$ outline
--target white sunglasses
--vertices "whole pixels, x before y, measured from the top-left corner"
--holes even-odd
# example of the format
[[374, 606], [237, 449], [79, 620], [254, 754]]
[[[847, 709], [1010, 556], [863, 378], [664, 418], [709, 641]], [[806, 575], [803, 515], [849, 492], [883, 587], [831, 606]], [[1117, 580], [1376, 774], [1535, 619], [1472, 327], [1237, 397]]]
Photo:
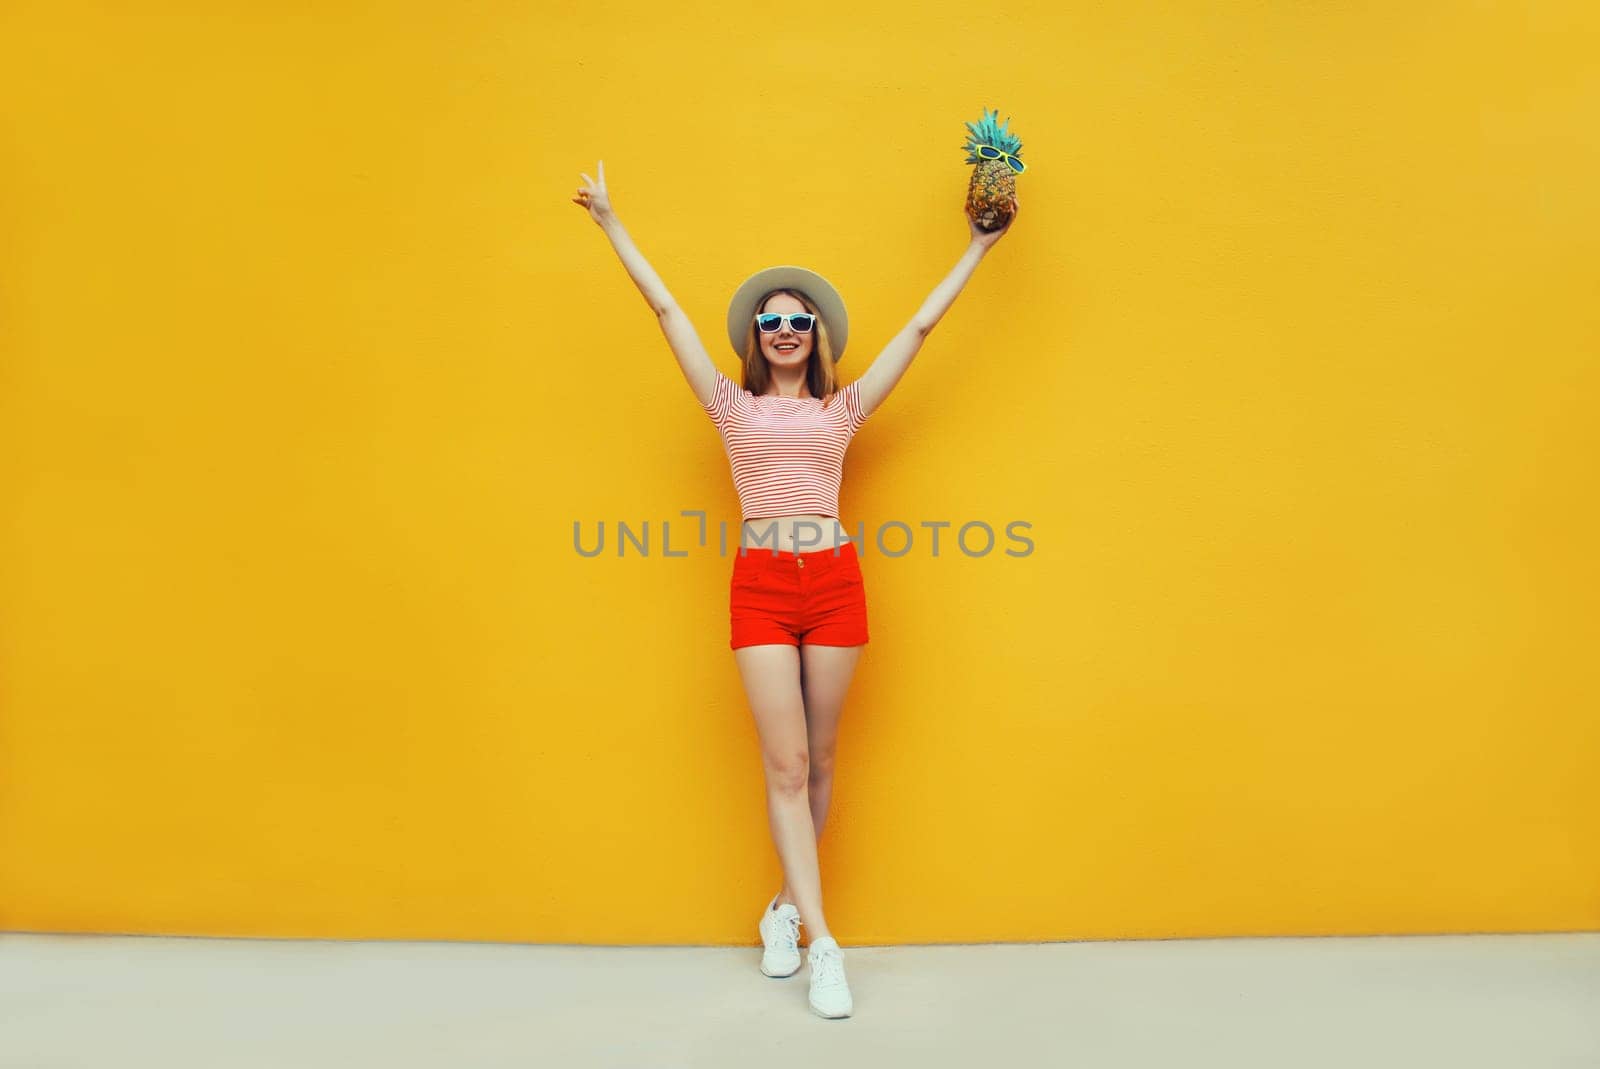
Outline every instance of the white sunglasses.
[[814, 327], [816, 316], [806, 312], [783, 315], [775, 313], [761, 313], [754, 316], [758, 329], [764, 333], [777, 333], [783, 325], [787, 324], [792, 331], [799, 334], [809, 333]]

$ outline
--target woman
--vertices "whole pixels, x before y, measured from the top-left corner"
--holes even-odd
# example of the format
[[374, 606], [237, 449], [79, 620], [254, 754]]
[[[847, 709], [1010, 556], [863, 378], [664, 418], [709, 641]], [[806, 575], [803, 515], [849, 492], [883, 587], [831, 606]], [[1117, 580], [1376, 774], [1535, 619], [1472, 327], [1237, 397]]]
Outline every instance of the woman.
[[737, 289], [729, 309], [729, 340], [742, 360], [742, 388], [716, 368], [686, 316], [628, 235], [611, 206], [602, 160], [595, 180], [586, 174], [573, 200], [603, 229], [630, 276], [653, 310], [689, 386], [718, 429], [728, 454], [744, 519], [730, 587], [731, 646], [757, 724], [766, 778], [769, 822], [786, 883], [767, 905], [757, 927], [765, 947], [761, 967], [767, 976], [786, 977], [799, 970], [799, 926], [809, 930], [810, 1004], [823, 1017], [847, 1017], [854, 1011], [840, 949], [824, 918], [816, 845], [831, 798], [835, 742], [843, 702], [867, 634], [865, 594], [854, 542], [842, 534], [837, 503], [843, 456], [858, 427], [882, 404], [990, 248], [1010, 228], [985, 233], [967, 219], [971, 242], [955, 267], [857, 381], [838, 389], [835, 364], [845, 349], [848, 326], [843, 302], [824, 278], [798, 267], [774, 267], [751, 276]]

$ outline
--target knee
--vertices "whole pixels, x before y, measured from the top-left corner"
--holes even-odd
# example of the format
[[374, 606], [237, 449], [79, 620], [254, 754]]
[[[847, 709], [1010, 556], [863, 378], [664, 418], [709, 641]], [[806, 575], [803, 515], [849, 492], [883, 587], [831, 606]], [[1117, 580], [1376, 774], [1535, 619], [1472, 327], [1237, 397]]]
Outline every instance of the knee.
[[809, 755], [809, 782], [815, 784], [830, 781], [833, 775], [834, 767], [834, 756], [831, 751], [826, 753], [820, 752], [814, 752]]
[[775, 790], [787, 794], [796, 794], [804, 790], [811, 776], [811, 758], [806, 750], [802, 749], [774, 758], [769, 758], [766, 763], [766, 773], [769, 785]]

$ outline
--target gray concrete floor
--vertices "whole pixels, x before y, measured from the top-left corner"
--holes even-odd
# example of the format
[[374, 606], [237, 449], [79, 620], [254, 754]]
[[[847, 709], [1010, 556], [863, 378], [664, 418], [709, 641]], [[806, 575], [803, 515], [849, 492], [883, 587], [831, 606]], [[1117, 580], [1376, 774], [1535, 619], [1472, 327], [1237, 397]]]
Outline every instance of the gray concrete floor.
[[600, 948], [553, 945], [236, 940], [0, 933], [0, 1068], [9, 1069], [240, 1067], [628, 1067], [877, 1066], [907, 1058], [926, 1066], [1229, 1067], [1405, 1069], [1593, 1069], [1600, 1066], [1600, 933], [844, 947], [856, 1014], [840, 1021], [816, 1017], [807, 1006], [807, 967], [781, 981], [759, 973], [759, 948]]

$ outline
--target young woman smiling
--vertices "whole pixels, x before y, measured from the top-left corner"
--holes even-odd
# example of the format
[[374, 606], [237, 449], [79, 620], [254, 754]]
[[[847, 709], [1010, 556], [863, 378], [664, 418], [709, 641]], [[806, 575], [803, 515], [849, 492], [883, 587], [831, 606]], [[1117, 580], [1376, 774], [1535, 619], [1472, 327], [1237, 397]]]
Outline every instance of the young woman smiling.
[[760, 968], [767, 976], [790, 976], [799, 969], [799, 927], [809, 929], [810, 1006], [823, 1017], [847, 1017], [854, 1011], [841, 949], [826, 925], [816, 845], [831, 800], [836, 739], [844, 699], [868, 634], [864, 583], [854, 542], [843, 534], [837, 507], [844, 455], [858, 428], [885, 400], [987, 252], [1010, 228], [986, 232], [967, 219], [970, 242], [956, 265], [858, 379], [840, 389], [835, 369], [847, 342], [848, 322], [843, 301], [826, 279], [802, 267], [780, 266], [757, 272], [737, 287], [728, 311], [728, 341], [742, 362], [742, 385], [716, 368], [687, 317], [633, 242], [612, 208], [602, 160], [595, 180], [586, 174], [573, 199], [601, 227], [659, 323], [686, 381], [723, 440], [743, 513], [740, 546], [730, 580], [730, 643], [760, 737], [771, 831], [786, 883], [764, 908], [757, 927], [765, 948]]

